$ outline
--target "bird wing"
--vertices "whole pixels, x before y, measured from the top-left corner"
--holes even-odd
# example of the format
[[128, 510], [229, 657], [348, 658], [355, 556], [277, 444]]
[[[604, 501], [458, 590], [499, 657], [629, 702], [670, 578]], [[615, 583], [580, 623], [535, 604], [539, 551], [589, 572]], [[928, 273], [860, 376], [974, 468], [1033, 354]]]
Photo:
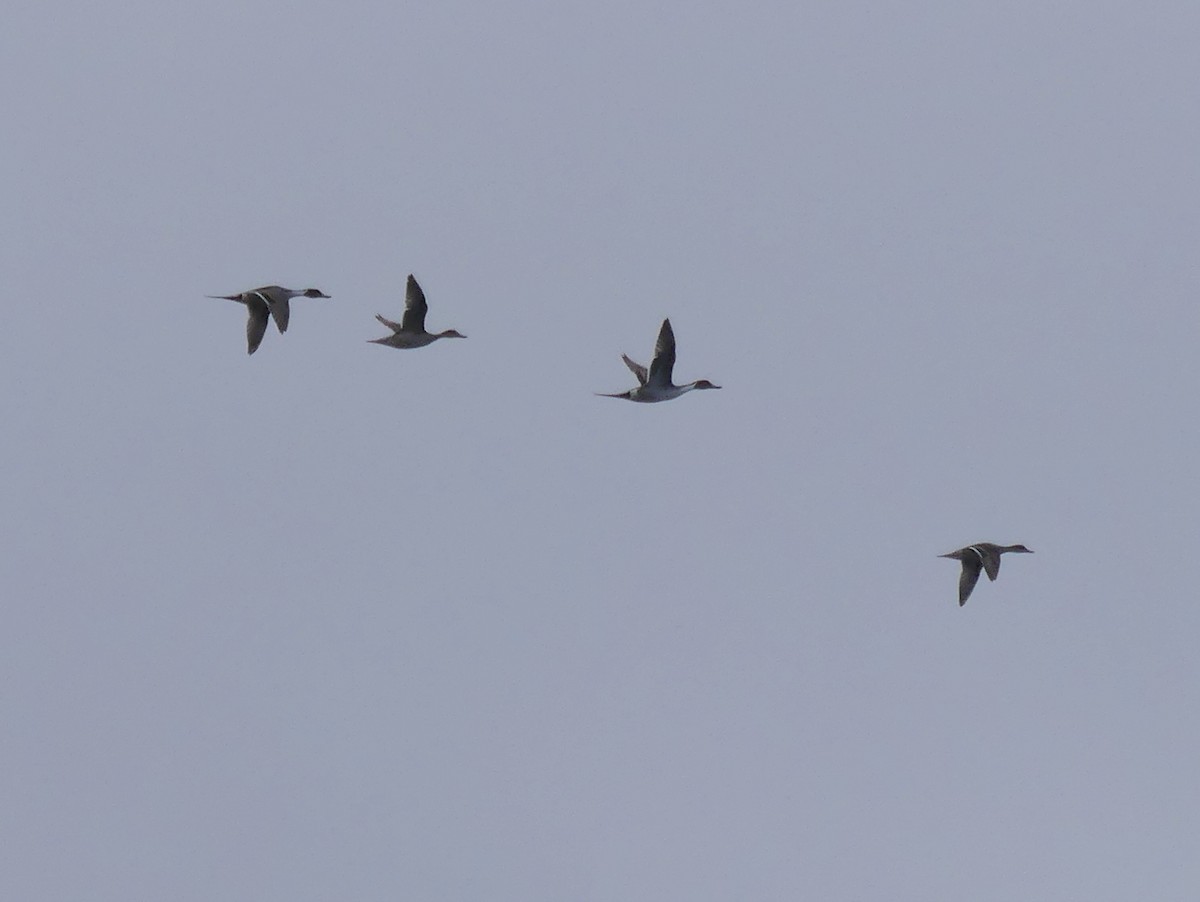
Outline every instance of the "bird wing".
[[653, 358], [649, 368], [647, 383], [662, 387], [668, 387], [672, 385], [673, 369], [676, 357], [675, 339], [669, 319], [664, 319], [657, 339]]
[[286, 332], [290, 317], [290, 305], [288, 299], [283, 299], [271, 305], [270, 312], [276, 323], [278, 330], [281, 334]]
[[994, 581], [997, 579], [1001, 562], [1001, 558], [999, 553], [990, 549], [981, 551], [980, 555], [983, 567], [990, 581]]
[[959, 585], [959, 596], [960, 606], [964, 605], [971, 594], [978, 580], [981, 570], [981, 563], [976, 559], [970, 557], [962, 560], [962, 570]]
[[648, 379], [648, 372], [646, 367], [634, 361], [622, 353], [622, 359], [627, 366], [634, 374], [641, 385], [645, 385]]
[[244, 297], [260, 299], [267, 307], [277, 326], [279, 333], [286, 332], [290, 316], [289, 295], [285, 289], [275, 285], [258, 288], [245, 292]]
[[376, 318], [381, 324], [395, 332], [402, 331], [402, 325], [377, 314]]
[[425, 320], [428, 308], [424, 293], [415, 278], [410, 274], [407, 281], [406, 294], [406, 306], [402, 321], [402, 328], [406, 331], [425, 332]]
[[259, 346], [265, 334], [269, 318], [269, 308], [267, 304], [255, 295], [248, 295], [248, 300], [245, 301], [248, 312], [246, 332], [248, 345], [248, 354], [253, 354]]

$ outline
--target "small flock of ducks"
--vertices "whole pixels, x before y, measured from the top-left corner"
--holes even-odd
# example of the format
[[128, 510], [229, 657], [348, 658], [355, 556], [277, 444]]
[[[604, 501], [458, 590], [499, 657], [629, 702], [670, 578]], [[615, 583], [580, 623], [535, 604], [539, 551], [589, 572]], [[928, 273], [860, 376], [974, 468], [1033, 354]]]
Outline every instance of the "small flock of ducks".
[[[676, 341], [669, 319], [663, 319], [649, 367], [639, 364], [623, 353], [621, 358], [639, 382], [637, 387], [618, 393], [595, 393], [599, 396], [649, 403], [671, 400], [693, 390], [720, 389], [718, 385], [703, 379], [680, 385], [673, 384], [673, 371], [676, 358]], [[269, 323], [273, 319], [280, 334], [287, 332], [290, 315], [290, 300], [297, 297], [331, 298], [317, 288], [297, 290], [271, 285], [234, 294], [207, 297], [238, 302], [246, 306], [248, 315], [246, 331], [248, 354], [253, 354], [261, 344]], [[375, 318], [393, 334], [369, 342], [400, 349], [422, 348], [442, 338], [466, 338], [454, 328], [433, 334], [424, 328], [428, 307], [423, 290], [411, 273], [407, 278], [405, 310], [399, 323], [377, 314]], [[981, 570], [994, 582], [998, 576], [1002, 553], [1034, 553], [1022, 544], [1004, 546], [985, 542], [971, 545], [939, 556], [961, 561], [962, 567], [959, 583], [959, 605], [964, 605], [976, 586]]]
[[[721, 387], [703, 379], [682, 385], [673, 384], [673, 372], [676, 356], [675, 338], [669, 319], [665, 319], [661, 327], [649, 368], [622, 354], [622, 359], [640, 382], [637, 388], [616, 394], [595, 393], [600, 396], [620, 398], [638, 402], [649, 403], [670, 400], [694, 389], [717, 389]], [[270, 319], [274, 319], [278, 332], [286, 333], [290, 316], [289, 300], [296, 297], [331, 298], [317, 288], [298, 290], [271, 285], [229, 295], [207, 297], [240, 302], [248, 309], [247, 332], [248, 354], [253, 354], [261, 344]], [[454, 328], [438, 333], [429, 333], [425, 327], [428, 306], [424, 291], [411, 273], [407, 278], [405, 310], [399, 323], [376, 313], [376, 319], [393, 333], [368, 342], [400, 349], [422, 348], [442, 338], [467, 338]]]

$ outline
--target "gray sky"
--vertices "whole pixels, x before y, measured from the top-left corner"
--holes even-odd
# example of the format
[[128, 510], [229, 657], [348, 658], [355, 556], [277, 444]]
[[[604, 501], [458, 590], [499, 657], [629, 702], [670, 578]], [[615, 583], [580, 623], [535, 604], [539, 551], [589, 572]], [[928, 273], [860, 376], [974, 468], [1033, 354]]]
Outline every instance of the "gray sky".
[[[0, 150], [0, 265], [9, 299], [0, 340], [3, 420], [0, 679], [0, 897], [30, 900], [1192, 899], [1200, 883], [1196, 607], [1197, 459], [1200, 10], [1192, 3], [704, 4], [286, 4], [9, 4], [0, 45], [5, 138]], [[675, 324], [680, 381], [709, 377], [725, 389], [648, 407], [591, 396], [632, 386], [619, 353], [646, 361], [663, 316]], [[269, 283], [325, 289], [334, 299], [294, 301], [291, 329], [246, 357], [242, 307], [206, 297]], [[430, 329], [458, 328], [470, 338], [405, 353], [366, 344], [401, 307], [407, 272], [426, 288]], [[958, 564], [935, 556], [980, 539], [1033, 547], [957, 607]]]

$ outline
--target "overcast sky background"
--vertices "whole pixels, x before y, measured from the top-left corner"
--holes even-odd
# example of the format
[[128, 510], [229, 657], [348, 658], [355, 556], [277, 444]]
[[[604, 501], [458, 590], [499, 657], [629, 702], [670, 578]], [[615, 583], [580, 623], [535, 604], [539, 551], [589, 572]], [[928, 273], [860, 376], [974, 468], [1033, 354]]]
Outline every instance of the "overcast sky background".
[[[704, 3], [142, 3], [8, 3], [0, 45], [0, 266], [8, 299], [0, 343], [4, 435], [0, 501], [0, 897], [25, 900], [1193, 899], [1200, 882], [1197, 530], [1200, 6], [1184, 3]], [[664, 315], [678, 335], [677, 380], [710, 379], [725, 388], [654, 406], [593, 397], [633, 385], [619, 354], [647, 362]], [[246, 357], [243, 307], [207, 297], [272, 283], [324, 289], [333, 300], [294, 300], [290, 330]], [[365, 343], [386, 333], [371, 317], [399, 314], [409, 271], [427, 290], [430, 329], [458, 328], [470, 338], [406, 353]], [[1030, 545], [958, 608], [958, 564], [935, 556], [979, 540]]]

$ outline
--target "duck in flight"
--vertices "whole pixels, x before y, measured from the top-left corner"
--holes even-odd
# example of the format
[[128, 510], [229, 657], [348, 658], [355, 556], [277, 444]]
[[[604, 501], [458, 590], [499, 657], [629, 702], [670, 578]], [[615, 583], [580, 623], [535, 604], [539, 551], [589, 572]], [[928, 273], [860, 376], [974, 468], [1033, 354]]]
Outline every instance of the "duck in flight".
[[669, 319], [664, 319], [657, 340], [652, 361], [648, 369], [622, 354], [622, 359], [638, 380], [639, 386], [626, 392], [610, 394], [595, 393], [600, 396], [620, 398], [638, 402], [656, 402], [670, 400], [694, 389], [720, 389], [717, 385], [703, 379], [682, 385], [675, 385], [672, 380], [676, 354], [675, 338]]
[[394, 333], [383, 338], [369, 340], [369, 342], [403, 349], [424, 347], [441, 338], [465, 338], [466, 336], [453, 329], [437, 333], [428, 333], [425, 328], [425, 321], [428, 308], [424, 293], [414, 276], [410, 274], [407, 280], [405, 309], [401, 322], [397, 323], [377, 314], [376, 319]]
[[959, 600], [960, 606], [964, 605], [971, 594], [978, 580], [981, 570], [987, 573], [989, 580], [993, 581], [997, 578], [1003, 553], [1034, 553], [1022, 544], [1004, 546], [988, 543], [978, 543], [940, 556], [961, 561], [962, 569], [959, 584]]
[[326, 298], [330, 297], [318, 289], [293, 290], [276, 286], [265, 286], [228, 296], [207, 296], [211, 298], [232, 300], [244, 304], [248, 309], [247, 332], [248, 354], [253, 354], [259, 346], [264, 336], [269, 318], [273, 318], [281, 335], [286, 332], [290, 317], [290, 299], [295, 297]]

